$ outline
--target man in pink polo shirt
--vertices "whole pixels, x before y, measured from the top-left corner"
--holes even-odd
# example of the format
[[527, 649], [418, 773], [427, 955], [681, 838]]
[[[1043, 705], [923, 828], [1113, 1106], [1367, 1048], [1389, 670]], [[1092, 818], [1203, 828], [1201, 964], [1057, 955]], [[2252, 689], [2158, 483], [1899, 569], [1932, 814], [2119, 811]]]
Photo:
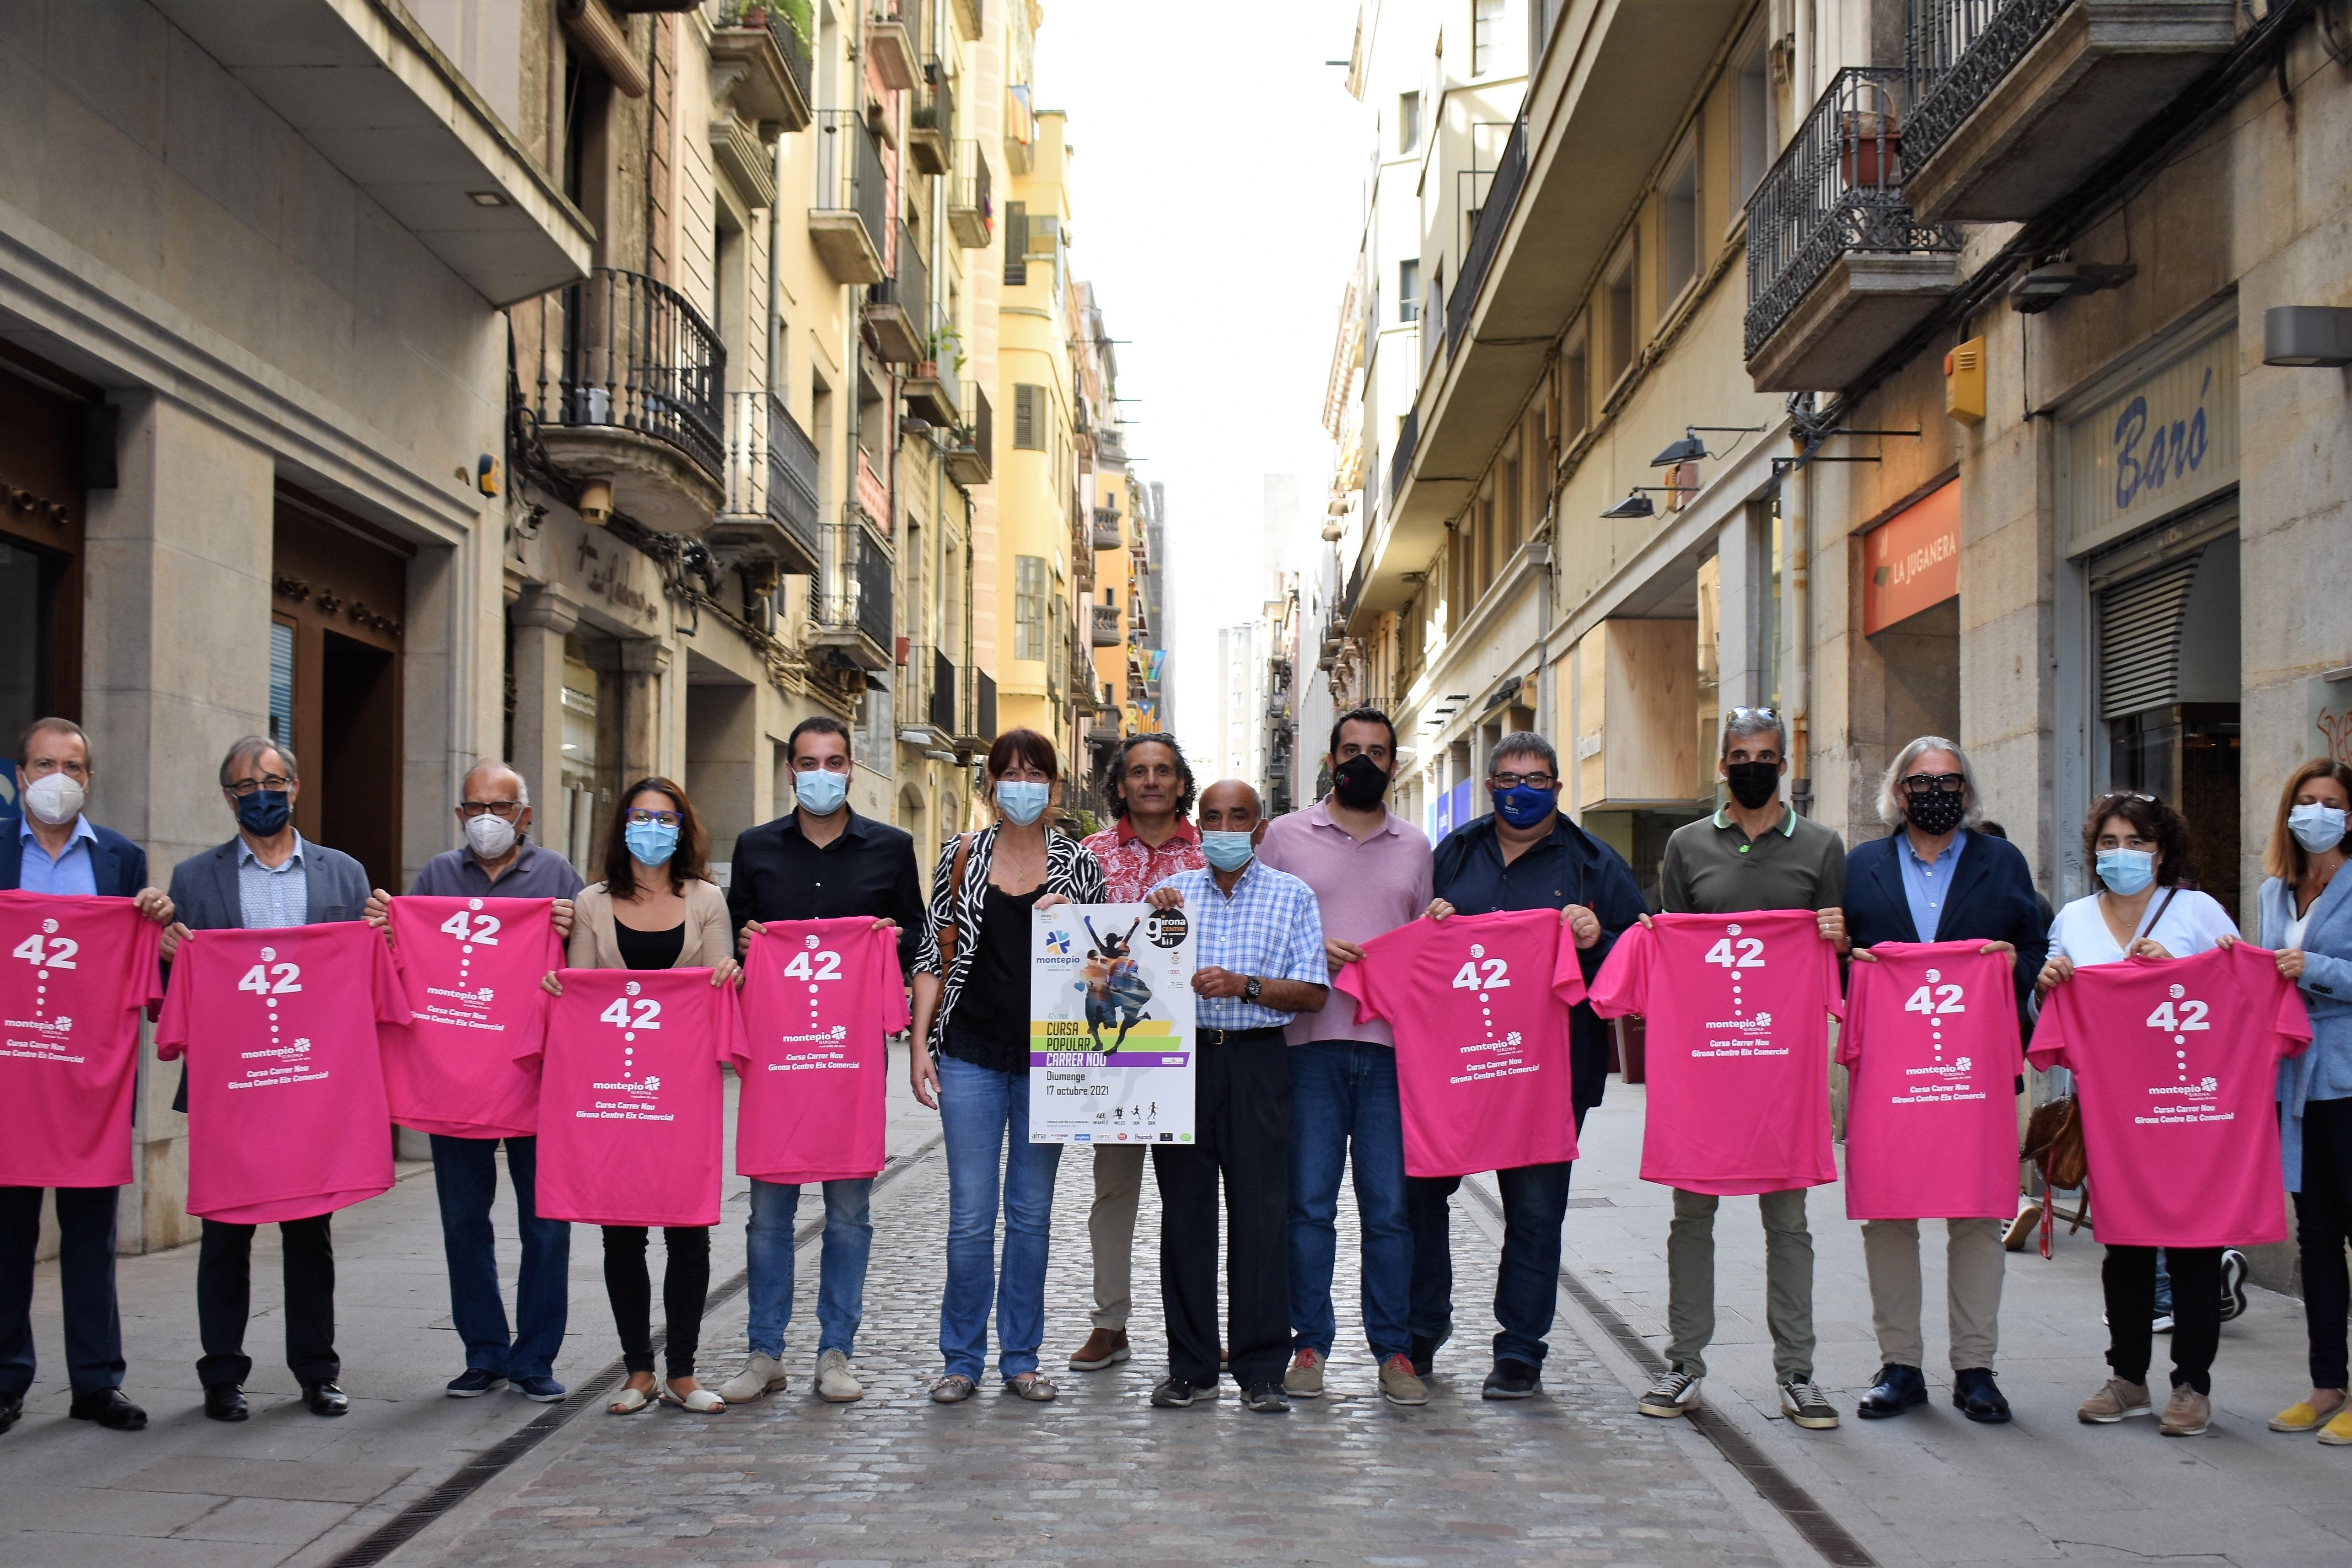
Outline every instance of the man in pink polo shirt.
[[[1319, 1396], [1337, 1325], [1332, 1300], [1338, 1191], [1351, 1152], [1361, 1235], [1361, 1312], [1382, 1395], [1393, 1404], [1426, 1404], [1426, 1388], [1411, 1365], [1409, 1325], [1412, 1253], [1393, 1034], [1387, 1023], [1360, 1019], [1354, 998], [1334, 987], [1320, 1013], [1302, 1013], [1286, 1026], [1293, 1094], [1292, 1183], [1288, 1235], [1293, 1354], [1284, 1390], [1297, 1398]], [[1345, 713], [1334, 726], [1326, 762], [1335, 784], [1322, 801], [1271, 823], [1258, 852], [1261, 863], [1303, 879], [1318, 898], [1331, 970], [1363, 958], [1363, 943], [1414, 921], [1432, 902], [1432, 850], [1425, 835], [1384, 806], [1395, 764], [1395, 731], [1384, 713], [1365, 707]]]
[[[1205, 866], [1198, 832], [1189, 819], [1196, 791], [1193, 776], [1172, 734], [1143, 733], [1127, 737], [1104, 769], [1103, 790], [1117, 810], [1117, 821], [1082, 841], [1104, 868], [1108, 902], [1141, 902], [1149, 889], [1178, 872]], [[1142, 1144], [1096, 1144], [1094, 1151], [1094, 1198], [1088, 1219], [1096, 1301], [1090, 1335], [1067, 1363], [1076, 1371], [1099, 1371], [1129, 1358], [1126, 1329], [1131, 1308], [1132, 1251], [1146, 1150]]]

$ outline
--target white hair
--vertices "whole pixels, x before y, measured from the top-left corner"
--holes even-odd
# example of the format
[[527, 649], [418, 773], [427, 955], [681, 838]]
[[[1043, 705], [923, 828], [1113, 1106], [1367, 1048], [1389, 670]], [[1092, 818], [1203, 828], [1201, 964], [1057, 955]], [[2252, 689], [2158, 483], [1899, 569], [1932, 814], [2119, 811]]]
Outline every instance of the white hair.
[[530, 804], [528, 783], [518, 768], [504, 760], [487, 758], [478, 761], [467, 770], [460, 782], [461, 794], [467, 782], [478, 774], [487, 772], [503, 772], [514, 779], [517, 790], [517, 804], [527, 809]]
[[1945, 737], [1928, 735], [1916, 738], [1899, 752], [1884, 774], [1877, 805], [1878, 814], [1885, 824], [1895, 830], [1903, 827], [1907, 821], [1901, 782], [1922, 755], [1931, 752], [1944, 752], [1957, 759], [1965, 785], [1963, 826], [1974, 828], [1984, 819], [1984, 805], [1971, 762], [1958, 743]]

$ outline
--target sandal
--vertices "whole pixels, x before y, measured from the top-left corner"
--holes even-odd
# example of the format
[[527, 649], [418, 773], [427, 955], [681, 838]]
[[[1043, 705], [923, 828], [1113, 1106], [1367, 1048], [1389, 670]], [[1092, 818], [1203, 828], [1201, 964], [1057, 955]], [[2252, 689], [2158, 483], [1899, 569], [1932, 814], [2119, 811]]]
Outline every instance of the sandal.
[[626, 1415], [637, 1414], [652, 1407], [655, 1402], [646, 1390], [625, 1384], [607, 1406], [607, 1415]]
[[950, 1373], [941, 1376], [930, 1388], [929, 1396], [933, 1402], [944, 1405], [950, 1405], [968, 1400], [977, 1391], [974, 1380], [967, 1376]]
[[1004, 1388], [1024, 1400], [1041, 1403], [1054, 1401], [1058, 1395], [1057, 1386], [1049, 1379], [1034, 1372], [1015, 1375], [1005, 1382]]
[[660, 1402], [673, 1405], [692, 1414], [709, 1415], [723, 1413], [727, 1408], [725, 1402], [709, 1389], [698, 1386], [682, 1394], [665, 1384], [659, 1394]]

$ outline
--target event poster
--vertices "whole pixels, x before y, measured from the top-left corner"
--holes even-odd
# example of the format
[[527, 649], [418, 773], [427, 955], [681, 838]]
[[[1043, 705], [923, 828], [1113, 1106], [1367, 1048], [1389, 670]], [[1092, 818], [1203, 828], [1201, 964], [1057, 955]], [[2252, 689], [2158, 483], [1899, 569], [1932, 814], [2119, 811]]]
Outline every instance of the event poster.
[[1190, 1143], [1193, 1137], [1194, 945], [1186, 911], [1131, 904], [1060, 904], [1033, 913], [1030, 1124], [1032, 1143]]

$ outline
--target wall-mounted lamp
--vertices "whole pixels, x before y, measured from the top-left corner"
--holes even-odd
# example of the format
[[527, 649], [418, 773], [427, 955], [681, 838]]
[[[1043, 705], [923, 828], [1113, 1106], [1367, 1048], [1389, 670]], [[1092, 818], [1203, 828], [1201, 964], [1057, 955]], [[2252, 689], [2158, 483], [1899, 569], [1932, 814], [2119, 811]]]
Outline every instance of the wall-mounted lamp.
[[2065, 298], [2116, 289], [2137, 275], [2134, 264], [2106, 264], [2085, 262], [2059, 262], [2034, 268], [2017, 278], [2007, 291], [2013, 309], [2022, 314], [2041, 313]]
[[1601, 518], [1644, 518], [1655, 515], [1656, 507], [1645, 492], [1685, 495], [1694, 493], [1692, 486], [1634, 486], [1626, 497], [1599, 514]]
[[583, 482], [580, 490], [577, 510], [583, 521], [593, 525], [601, 526], [610, 523], [613, 510], [613, 487], [606, 479], [591, 479]]
[[1652, 459], [1651, 467], [1659, 468], [1670, 467], [1684, 462], [1720, 456], [1707, 451], [1699, 436], [1699, 432], [1718, 433], [1759, 434], [1764, 427], [1729, 427], [1688, 426], [1684, 437], [1671, 444]]
[[2265, 309], [2263, 319], [2264, 364], [2284, 367], [2339, 367], [2352, 363], [2352, 310], [2313, 306], [2285, 306]]

